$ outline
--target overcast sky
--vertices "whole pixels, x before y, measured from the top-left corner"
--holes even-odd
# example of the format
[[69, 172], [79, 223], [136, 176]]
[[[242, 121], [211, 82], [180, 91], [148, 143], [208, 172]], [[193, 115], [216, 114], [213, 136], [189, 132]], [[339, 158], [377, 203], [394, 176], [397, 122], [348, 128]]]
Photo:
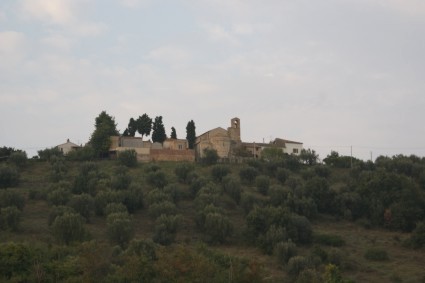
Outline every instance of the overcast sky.
[[233, 116], [241, 119], [242, 139], [247, 142], [268, 142], [276, 137], [303, 142], [305, 148], [315, 149], [323, 159], [332, 149], [349, 156], [352, 145], [354, 156], [365, 159], [379, 155], [410, 154], [425, 155], [425, 0], [151, 0], [0, 0], [0, 146], [9, 146], [25, 150], [31, 157], [38, 150], [64, 143], [67, 139], [80, 144], [86, 143], [94, 129], [94, 118], [103, 110], [114, 117], [121, 132], [126, 128], [129, 119], [146, 113], [152, 117], [162, 115], [168, 136], [173, 125], [176, 129], [178, 138], [185, 138], [187, 121], [195, 120], [197, 135], [219, 126], [227, 129]]

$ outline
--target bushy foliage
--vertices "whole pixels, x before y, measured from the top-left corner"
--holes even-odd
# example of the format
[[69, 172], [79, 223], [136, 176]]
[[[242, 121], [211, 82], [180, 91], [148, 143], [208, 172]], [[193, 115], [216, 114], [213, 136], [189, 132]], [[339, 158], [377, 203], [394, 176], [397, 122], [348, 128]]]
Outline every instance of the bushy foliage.
[[219, 165], [214, 165], [211, 170], [211, 174], [213, 178], [213, 180], [217, 182], [221, 182], [224, 177], [228, 175], [231, 171], [228, 165], [223, 165], [217, 164]]
[[43, 150], [40, 150], [37, 152], [40, 159], [41, 160], [46, 161], [50, 161], [54, 156], [58, 157], [62, 157], [63, 155], [63, 153], [56, 147], [52, 147], [54, 148], [47, 148]]
[[0, 188], [16, 187], [19, 183], [20, 177], [20, 175], [16, 167], [11, 166], [2, 164], [0, 164]]
[[80, 215], [76, 213], [67, 212], [62, 215], [56, 217], [52, 225], [52, 230], [55, 237], [59, 242], [67, 245], [73, 242], [82, 241], [86, 236], [86, 230], [84, 226], [84, 219]]
[[129, 188], [128, 190], [121, 192], [122, 200], [123, 204], [128, 208], [129, 213], [133, 213], [137, 210], [142, 209], [144, 206], [144, 198], [143, 189], [140, 185], [136, 183], [132, 183]]
[[75, 194], [87, 193], [92, 195], [96, 195], [96, 186], [100, 179], [99, 169], [97, 164], [93, 162], [85, 162], [79, 167], [79, 172], [75, 179], [74, 178], [74, 183], [72, 187], [72, 192]]
[[284, 168], [278, 168], [276, 171], [276, 178], [281, 184], [285, 184], [285, 183], [288, 178], [290, 174], [288, 170]]
[[305, 195], [312, 198], [316, 204], [319, 212], [328, 213], [334, 213], [334, 205], [335, 192], [330, 189], [329, 183], [326, 179], [319, 177], [314, 177], [306, 182], [304, 189]]
[[258, 170], [253, 167], [248, 166], [243, 168], [239, 171], [239, 173], [240, 179], [244, 182], [248, 184], [252, 184], [255, 180], [258, 174]]
[[50, 177], [53, 182], [59, 182], [64, 179], [68, 170], [67, 165], [64, 158], [62, 157], [56, 156], [52, 156], [50, 160], [51, 168], [51, 173]]
[[217, 151], [215, 149], [205, 148], [203, 152], [204, 152], [204, 156], [202, 157], [201, 162], [206, 165], [212, 165], [216, 164], [219, 158]]
[[118, 213], [112, 213], [107, 216], [107, 235], [110, 241], [123, 247], [128, 244], [134, 235], [134, 226], [131, 217], [126, 213], [120, 212]]
[[66, 158], [67, 160], [74, 161], [92, 161], [95, 157], [95, 152], [92, 146], [90, 145], [85, 145], [85, 146], [76, 150], [71, 150], [71, 151], [67, 153]]
[[21, 243], [9, 242], [7, 243], [0, 243], [0, 280], [6, 282], [11, 282], [13, 279], [17, 281], [21, 278], [25, 278], [27, 276], [31, 273], [31, 267], [33, 263], [32, 254], [31, 248], [25, 243]]
[[181, 183], [189, 183], [189, 181], [190, 173], [193, 172], [194, 168], [194, 165], [191, 163], [185, 162], [183, 163], [177, 164], [174, 170], [174, 172], [178, 178]]
[[26, 166], [27, 162], [27, 156], [26, 152], [21, 151], [18, 151], [11, 153], [9, 157], [8, 162], [14, 165], [19, 168], [23, 168]]
[[130, 175], [128, 173], [128, 168], [122, 165], [117, 167], [116, 167], [113, 174], [111, 178], [111, 188], [117, 190], [126, 190], [130, 186], [132, 179]]
[[121, 203], [111, 203], [107, 205], [104, 210], [104, 215], [108, 216], [109, 214], [116, 213], [128, 213], [127, 207]]
[[121, 191], [103, 190], [96, 194], [95, 198], [94, 199], [94, 206], [96, 215], [102, 216], [106, 207], [109, 203], [122, 203], [124, 200], [123, 195]]
[[420, 248], [424, 246], [425, 246], [425, 222], [421, 222], [417, 224], [415, 229], [412, 232], [410, 237], [407, 241], [407, 245], [412, 247], [415, 248]]
[[165, 215], [163, 214], [156, 219], [155, 224], [153, 239], [154, 242], [163, 245], [169, 245], [173, 243], [175, 239], [179, 224], [181, 220], [181, 215]]
[[147, 178], [147, 182], [152, 186], [158, 188], [164, 188], [168, 183], [167, 177], [165, 173], [164, 172], [159, 170], [159, 171], [152, 172], [148, 173]]
[[275, 248], [276, 244], [287, 241], [288, 240], [288, 236], [287, 232], [285, 228], [281, 226], [272, 224], [267, 231], [258, 238], [258, 241], [264, 253], [271, 255], [273, 251]]
[[291, 240], [287, 240], [289, 241], [283, 242], [283, 241], [276, 244], [274, 249], [274, 253], [278, 259], [280, 263], [286, 265], [291, 258], [297, 255], [297, 248], [295, 242], [294, 244]]
[[261, 176], [257, 176], [255, 181], [256, 185], [257, 191], [263, 195], [267, 195], [270, 185], [270, 179], [269, 177], [264, 175], [259, 175]]
[[120, 151], [118, 154], [118, 161], [121, 165], [129, 167], [136, 167], [138, 163], [137, 160], [137, 152], [133, 149], [129, 150]]
[[25, 197], [19, 192], [15, 190], [9, 189], [5, 190], [0, 191], [0, 208], [6, 208], [4, 207], [14, 206], [20, 210], [22, 211], [25, 205]]
[[58, 216], [62, 216], [67, 213], [75, 213], [75, 212], [71, 207], [67, 206], [60, 205], [58, 206], [53, 206], [50, 211], [48, 219], [48, 224], [50, 227]]
[[312, 166], [310, 165], [315, 165], [317, 164], [319, 155], [317, 154], [316, 154], [315, 150], [307, 149], [302, 149], [300, 153], [299, 158], [303, 163]]
[[70, 200], [69, 202], [69, 206], [71, 207], [88, 221], [89, 221], [94, 209], [94, 199], [88, 194], [82, 194], [80, 195], [73, 195]]
[[1, 207], [0, 214], [0, 230], [6, 230], [17, 231], [19, 226], [20, 221], [21, 211], [15, 206], [10, 206], [2, 208]]
[[233, 226], [228, 217], [223, 215], [220, 213], [208, 213], [205, 218], [205, 222], [203, 226], [204, 235], [206, 236], [206, 240], [211, 243], [221, 243], [225, 242], [228, 237], [232, 234], [233, 230]]
[[177, 210], [176, 205], [170, 201], [165, 201], [167, 200], [159, 202], [158, 202], [151, 204], [150, 204], [148, 209], [149, 211], [149, 215], [154, 218], [156, 218], [160, 216], [161, 215], [172, 215], [176, 214]]
[[235, 202], [236, 204], [240, 204], [242, 190], [240, 182], [235, 178], [231, 176], [228, 176], [223, 179], [223, 186], [224, 192], [230, 196]]
[[58, 187], [50, 192], [49, 194], [48, 192], [47, 198], [48, 202], [52, 205], [58, 206], [62, 205], [66, 205], [69, 201], [71, 197], [71, 192], [65, 188], [61, 187]]

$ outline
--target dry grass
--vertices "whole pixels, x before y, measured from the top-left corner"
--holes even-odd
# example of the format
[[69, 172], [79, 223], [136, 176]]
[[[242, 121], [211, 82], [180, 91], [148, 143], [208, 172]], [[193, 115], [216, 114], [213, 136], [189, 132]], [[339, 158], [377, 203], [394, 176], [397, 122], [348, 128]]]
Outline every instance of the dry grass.
[[[346, 246], [340, 247], [353, 269], [345, 271], [343, 274], [357, 282], [424, 282], [425, 276], [425, 251], [408, 249], [402, 246], [403, 240], [409, 237], [409, 234], [373, 229], [367, 230], [353, 223], [342, 221], [336, 222], [329, 219], [322, 219], [314, 225], [314, 231], [321, 233], [327, 233], [341, 236], [346, 242]], [[371, 261], [364, 258], [365, 251], [373, 247], [377, 247], [386, 251], [389, 257], [389, 261]]]

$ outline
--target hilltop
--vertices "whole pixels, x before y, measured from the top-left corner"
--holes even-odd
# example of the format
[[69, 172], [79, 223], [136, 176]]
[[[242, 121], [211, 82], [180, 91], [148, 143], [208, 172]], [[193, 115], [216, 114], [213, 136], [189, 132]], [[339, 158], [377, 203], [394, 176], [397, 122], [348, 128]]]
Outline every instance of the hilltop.
[[45, 160], [20, 160], [15, 157], [0, 165], [1, 208], [0, 261], [2, 280], [36, 282], [75, 281], [130, 282], [409, 282], [422, 282], [425, 278], [424, 267], [425, 255], [422, 247], [425, 241], [424, 213], [425, 201], [425, 160], [414, 156], [379, 157], [374, 163], [357, 161], [349, 169], [345, 157], [331, 156], [326, 165], [313, 163], [309, 165], [290, 155], [268, 160], [251, 159], [243, 163], [231, 164], [170, 162], [142, 163], [133, 160], [131, 155], [113, 160], [70, 161], [65, 157], [52, 156]]

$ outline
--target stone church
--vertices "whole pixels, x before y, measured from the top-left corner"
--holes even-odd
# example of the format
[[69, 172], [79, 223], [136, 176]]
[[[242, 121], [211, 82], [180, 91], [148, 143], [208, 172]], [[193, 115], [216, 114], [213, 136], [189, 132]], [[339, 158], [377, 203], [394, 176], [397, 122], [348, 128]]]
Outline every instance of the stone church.
[[273, 141], [269, 143], [257, 143], [241, 142], [241, 123], [239, 118], [235, 117], [231, 121], [230, 127], [226, 129], [218, 127], [204, 133], [196, 138], [195, 146], [195, 150], [198, 158], [202, 158], [204, 155], [204, 151], [206, 148], [215, 149], [219, 157], [224, 159], [238, 157], [249, 157], [260, 158], [263, 149], [268, 148], [279, 148], [285, 153], [298, 155], [301, 151], [304, 143], [277, 138]]

